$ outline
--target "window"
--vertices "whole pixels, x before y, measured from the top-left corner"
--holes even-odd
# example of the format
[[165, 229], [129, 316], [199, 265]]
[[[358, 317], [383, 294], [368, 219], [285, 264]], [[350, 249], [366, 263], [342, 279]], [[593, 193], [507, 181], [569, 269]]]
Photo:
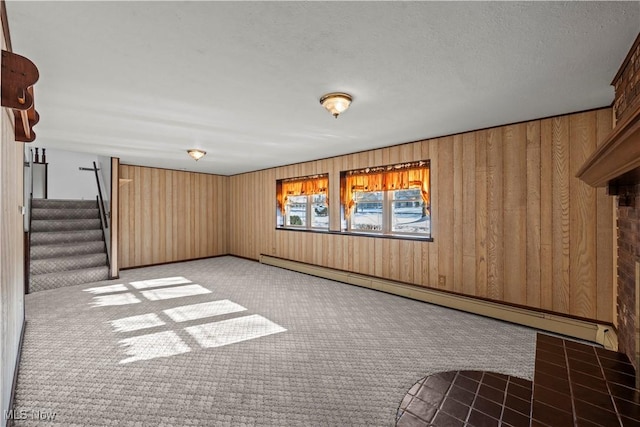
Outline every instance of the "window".
[[309, 195], [290, 196], [285, 203], [285, 217], [284, 224], [288, 227], [315, 228], [318, 229], [328, 229], [328, 206], [326, 202], [326, 194], [313, 194]]
[[431, 221], [429, 198], [429, 161], [381, 167], [355, 171], [343, 172], [341, 181], [344, 218], [348, 232], [420, 237], [430, 237], [431, 233], [430, 225]]
[[354, 192], [354, 207], [351, 216], [350, 229], [357, 231], [370, 231], [381, 232], [383, 229], [383, 214], [384, 192], [380, 191], [362, 192]]
[[310, 177], [297, 178], [277, 181], [277, 227], [284, 228], [316, 230], [329, 230], [329, 214], [327, 193], [328, 189], [328, 175], [324, 174]]
[[430, 216], [425, 202], [422, 198], [421, 193], [419, 189], [407, 189], [405, 190], [397, 190], [386, 193], [390, 195], [391, 207], [391, 231], [395, 233], [430, 233]]

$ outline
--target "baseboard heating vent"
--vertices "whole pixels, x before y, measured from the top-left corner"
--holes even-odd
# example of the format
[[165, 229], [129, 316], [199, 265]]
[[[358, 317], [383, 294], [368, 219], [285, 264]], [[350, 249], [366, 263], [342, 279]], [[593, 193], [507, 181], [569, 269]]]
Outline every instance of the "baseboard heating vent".
[[260, 259], [261, 263], [349, 284], [377, 290], [400, 296], [501, 320], [600, 344], [607, 349], [618, 351], [618, 339], [615, 331], [611, 326], [593, 321], [577, 319], [556, 314], [546, 313], [470, 297], [463, 296], [379, 278], [304, 263], [261, 254]]

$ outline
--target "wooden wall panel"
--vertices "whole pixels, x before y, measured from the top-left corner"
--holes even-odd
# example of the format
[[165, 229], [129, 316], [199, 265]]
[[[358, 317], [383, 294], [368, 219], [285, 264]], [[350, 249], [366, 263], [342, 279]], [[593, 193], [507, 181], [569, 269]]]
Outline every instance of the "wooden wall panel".
[[228, 220], [229, 177], [126, 165], [120, 165], [120, 176], [121, 180], [119, 210], [120, 218], [119, 241], [119, 260], [120, 268], [126, 268], [221, 255], [229, 253], [227, 218]]
[[541, 156], [540, 121], [527, 124], [526, 130], [526, 193], [524, 197], [526, 201], [526, 231], [527, 235], [526, 244], [526, 305], [541, 307], [541, 221]]
[[[570, 306], [572, 311], [585, 312], [591, 313], [596, 311], [596, 262], [592, 262], [596, 259], [596, 214], [597, 210], [595, 189], [582, 183], [575, 179], [570, 180], [570, 285]], [[570, 116], [570, 128], [571, 142], [569, 152], [570, 176], [574, 177], [579, 169], [596, 147], [596, 131], [597, 117], [595, 113], [581, 113]]]
[[540, 122], [540, 307], [547, 310], [553, 310], [553, 287], [543, 285], [553, 283], [553, 269], [548, 266], [552, 266], [553, 244], [553, 209], [554, 205], [553, 176], [553, 125], [554, 121], [550, 119], [545, 119]]
[[569, 117], [564, 116], [552, 119], [551, 135], [547, 135], [552, 140], [553, 163], [552, 186], [552, 287], [553, 296], [552, 310], [562, 313], [571, 313], [569, 301], [570, 297], [569, 252], [570, 248], [569, 205], [570, 184], [569, 163], [569, 147], [570, 143], [569, 126]]
[[463, 244], [464, 230], [454, 226], [463, 222], [465, 206], [463, 204], [464, 187], [463, 186], [464, 167], [463, 158], [463, 139], [462, 135], [455, 135], [453, 138], [452, 174], [453, 180], [453, 186], [451, 194], [453, 201], [452, 209], [453, 215], [451, 225], [452, 227], [451, 232], [453, 240], [453, 263], [451, 264], [450, 277], [452, 284], [449, 288], [456, 292], [463, 293]]
[[[476, 290], [476, 219], [477, 215], [475, 190], [476, 188], [476, 146], [475, 135], [472, 133], [463, 134], [462, 175], [462, 179], [463, 183], [461, 188], [462, 202], [461, 200], [462, 212], [462, 227], [456, 231], [461, 236], [463, 249], [462, 274], [461, 280], [462, 284], [461, 292], [468, 294], [475, 294]], [[466, 188], [473, 189], [473, 191], [465, 191]]]
[[1, 129], [0, 140], [0, 329], [2, 333], [0, 337], [0, 411], [4, 414], [9, 408], [12, 387], [20, 343], [20, 337], [23, 330], [24, 309], [24, 230], [21, 209], [24, 205], [23, 186], [24, 144], [14, 140], [14, 116], [10, 109], [0, 108], [0, 125]]
[[[440, 181], [436, 172], [439, 168], [438, 151], [438, 139], [427, 142], [430, 162], [431, 171], [430, 175], [431, 179], [430, 199], [431, 205], [431, 232], [433, 236], [440, 235], [439, 223], [440, 219], [440, 210], [437, 201], [439, 198], [439, 185]], [[428, 247], [429, 253], [429, 279], [427, 283], [423, 283], [424, 286], [431, 287], [437, 287], [438, 283], [439, 269], [438, 270], [439, 262], [438, 257], [439, 251], [440, 239], [435, 239]]]
[[[256, 259], [263, 253], [288, 259], [436, 288], [441, 287], [449, 291], [609, 322], [613, 320], [612, 299], [612, 244], [614, 213], [605, 195], [589, 188], [574, 177], [574, 171], [611, 129], [610, 108], [472, 132], [238, 175], [229, 178], [229, 249], [231, 254]], [[330, 229], [340, 230], [339, 173], [343, 170], [422, 159], [431, 159], [432, 242], [405, 241], [357, 236], [297, 232], [275, 229], [275, 180], [324, 172], [330, 173]], [[446, 278], [444, 286], [439, 285], [439, 276]]]
[[[433, 199], [432, 203], [437, 204], [440, 212], [438, 222], [438, 279], [437, 286], [443, 289], [453, 291], [454, 287], [454, 276], [453, 272], [455, 255], [454, 252], [454, 188], [453, 158], [454, 146], [452, 137], [439, 138], [438, 156], [439, 168], [431, 170], [433, 174], [438, 176], [439, 186], [439, 197], [437, 200]], [[444, 286], [440, 286], [440, 276], [444, 276]]]
[[[599, 262], [596, 266], [597, 271], [596, 284], [597, 311], [598, 317], [606, 315], [611, 309], [615, 310], [615, 291], [612, 293], [610, 285], [613, 279], [613, 288], [617, 290], [617, 275], [614, 268], [617, 257], [614, 256], [614, 241], [611, 234], [608, 230], [615, 229], [615, 198], [607, 195], [605, 187], [596, 189], [597, 221], [596, 227], [597, 251], [596, 259], [601, 260], [607, 260], [611, 258], [610, 262]], [[608, 131], [612, 126], [612, 114], [607, 110], [601, 110], [597, 112], [597, 121], [596, 128], [597, 132], [596, 141], [596, 145], [600, 146], [608, 135]], [[618, 318], [614, 314], [614, 321]]]
[[526, 274], [527, 256], [526, 201], [527, 197], [526, 164], [526, 123], [504, 127], [503, 138], [503, 210], [502, 214], [503, 230], [503, 264], [504, 268], [503, 283], [504, 288], [503, 295], [505, 301], [518, 304], [526, 304], [527, 279]]
[[119, 277], [119, 253], [118, 249], [119, 243], [119, 232], [120, 226], [119, 211], [120, 177], [119, 158], [111, 158], [111, 184], [110, 223], [111, 243], [110, 241], [111, 255], [110, 275], [113, 279]]
[[487, 141], [487, 185], [488, 189], [487, 248], [487, 297], [496, 300], [503, 300], [504, 292], [504, 249], [503, 226], [504, 221], [503, 190], [503, 146], [502, 135], [503, 129], [497, 128], [488, 130]]
[[476, 178], [474, 195], [476, 200], [475, 205], [475, 233], [476, 237], [475, 242], [476, 249], [475, 256], [475, 280], [474, 282], [475, 290], [474, 294], [481, 295], [488, 295], [487, 290], [487, 282], [488, 278], [487, 267], [487, 189], [488, 185], [487, 178], [487, 131], [478, 131], [475, 136], [475, 170]]
[[[25, 318], [24, 295], [24, 220], [21, 210], [25, 203], [23, 190], [24, 170], [24, 143], [15, 141], [14, 114], [10, 108], [0, 108], [0, 332], [0, 393], [0, 412], [4, 421], [6, 412], [10, 408], [12, 386], [19, 353], [20, 339]], [[3, 49], [11, 51], [6, 15], [3, 15], [0, 31], [0, 44]], [[3, 1], [2, 10], [6, 6]]]

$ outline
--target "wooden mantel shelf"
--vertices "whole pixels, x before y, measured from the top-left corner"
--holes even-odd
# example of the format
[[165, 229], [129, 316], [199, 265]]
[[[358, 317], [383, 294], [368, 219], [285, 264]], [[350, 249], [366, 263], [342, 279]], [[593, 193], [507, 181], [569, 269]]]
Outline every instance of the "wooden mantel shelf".
[[614, 183], [623, 176], [633, 175], [635, 182], [640, 174], [633, 173], [640, 171], [640, 102], [628, 116], [617, 124], [603, 144], [589, 157], [579, 170], [576, 176], [589, 185], [595, 187], [603, 187]]

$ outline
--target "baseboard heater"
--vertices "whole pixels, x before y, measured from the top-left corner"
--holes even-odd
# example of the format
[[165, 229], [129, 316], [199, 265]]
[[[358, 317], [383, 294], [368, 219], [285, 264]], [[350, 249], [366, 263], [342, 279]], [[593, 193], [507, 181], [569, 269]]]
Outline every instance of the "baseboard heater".
[[307, 274], [345, 283], [377, 290], [425, 302], [526, 326], [600, 344], [606, 349], [618, 351], [618, 339], [614, 329], [611, 325], [601, 324], [595, 321], [584, 320], [502, 304], [485, 300], [402, 283], [380, 278], [299, 262], [261, 254], [260, 259], [261, 263]]

